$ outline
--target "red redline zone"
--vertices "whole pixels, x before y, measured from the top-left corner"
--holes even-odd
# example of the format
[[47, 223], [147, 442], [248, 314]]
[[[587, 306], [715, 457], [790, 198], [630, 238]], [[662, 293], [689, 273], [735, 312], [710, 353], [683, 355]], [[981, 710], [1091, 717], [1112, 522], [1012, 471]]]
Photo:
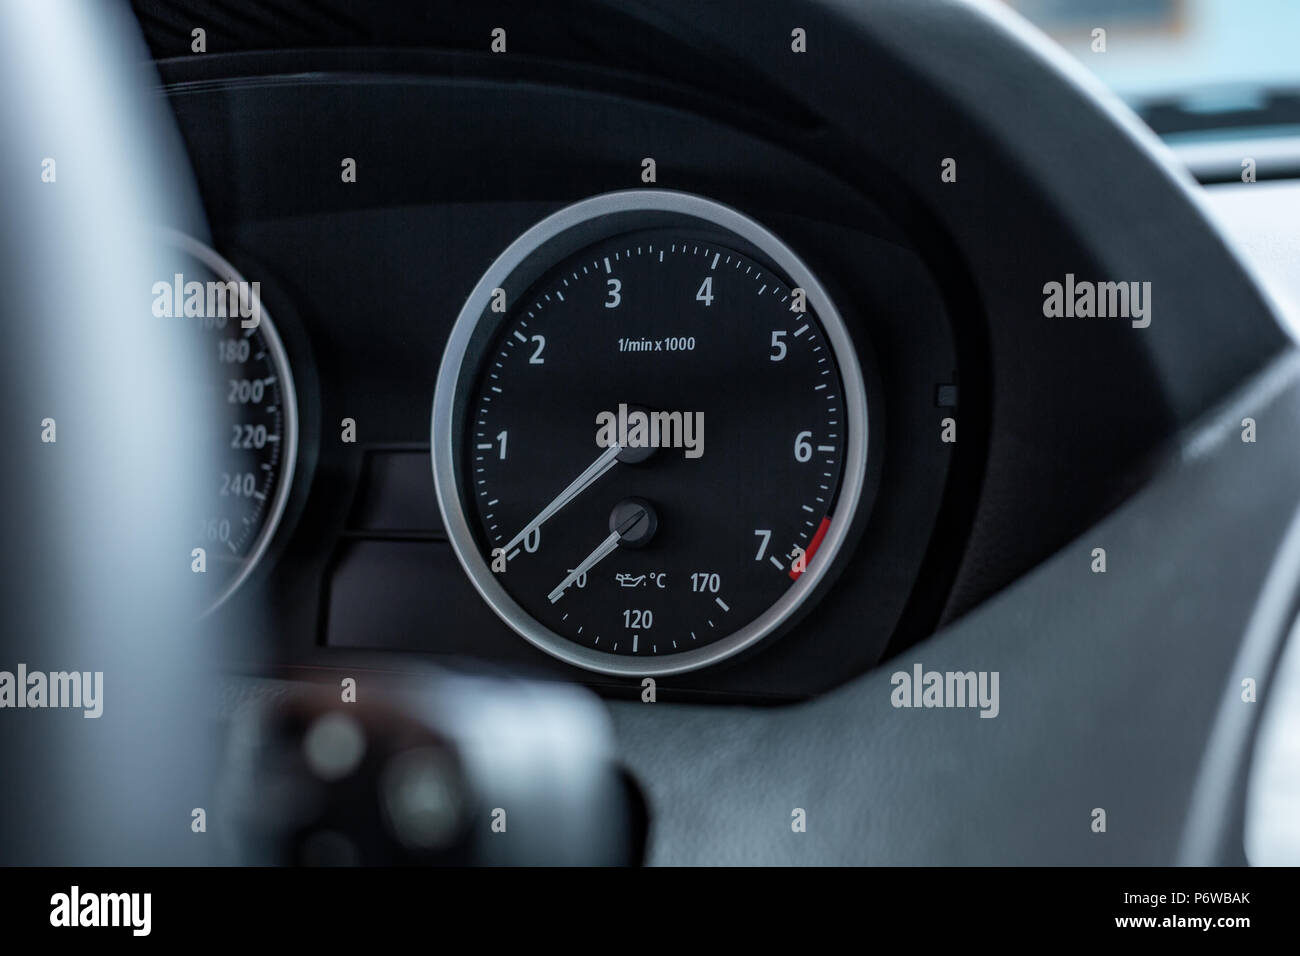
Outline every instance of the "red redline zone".
[[[810, 542], [805, 554], [804, 567], [805, 572], [811, 563], [831, 524], [829, 517], [824, 517]], [[790, 579], [797, 581], [803, 571], [792, 568], [789, 572]]]

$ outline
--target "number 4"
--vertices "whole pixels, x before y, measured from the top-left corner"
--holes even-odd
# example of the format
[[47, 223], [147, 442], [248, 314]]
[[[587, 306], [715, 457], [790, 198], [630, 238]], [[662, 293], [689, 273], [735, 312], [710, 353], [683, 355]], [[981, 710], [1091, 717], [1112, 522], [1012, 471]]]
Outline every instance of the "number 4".
[[710, 306], [713, 300], [711, 276], [705, 278], [700, 288], [695, 297], [696, 301], [702, 301], [706, 306]]

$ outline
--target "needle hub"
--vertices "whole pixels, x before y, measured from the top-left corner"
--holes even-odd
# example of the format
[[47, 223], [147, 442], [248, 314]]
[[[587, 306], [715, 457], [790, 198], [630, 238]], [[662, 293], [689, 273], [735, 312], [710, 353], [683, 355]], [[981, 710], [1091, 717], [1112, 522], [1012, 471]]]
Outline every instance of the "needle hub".
[[654, 537], [658, 526], [657, 512], [648, 500], [638, 497], [630, 497], [616, 504], [610, 514], [609, 526], [611, 531], [619, 533], [619, 542], [621, 546], [635, 549], [643, 547]]

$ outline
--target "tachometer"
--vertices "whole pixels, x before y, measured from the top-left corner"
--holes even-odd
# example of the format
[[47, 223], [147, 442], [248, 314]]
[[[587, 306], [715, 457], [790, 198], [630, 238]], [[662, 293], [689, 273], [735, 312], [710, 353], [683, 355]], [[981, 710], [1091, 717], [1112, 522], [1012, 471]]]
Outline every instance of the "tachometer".
[[559, 658], [594, 671], [637, 676], [688, 671], [728, 657], [779, 629], [819, 586], [846, 538], [861, 493], [867, 454], [867, 397], [852, 341], [826, 291], [796, 255], [773, 234], [736, 211], [696, 196], [662, 191], [631, 191], [595, 197], [559, 211], [524, 234], [492, 265], [468, 299], [453, 332], [438, 380], [433, 423], [434, 473], [447, 531], [461, 561], [486, 601], [522, 636]]

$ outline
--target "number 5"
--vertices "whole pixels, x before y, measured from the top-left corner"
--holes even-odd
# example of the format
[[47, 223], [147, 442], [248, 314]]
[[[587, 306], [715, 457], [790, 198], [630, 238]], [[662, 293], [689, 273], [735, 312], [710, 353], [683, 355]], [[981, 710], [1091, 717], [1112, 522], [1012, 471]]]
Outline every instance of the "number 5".
[[769, 357], [772, 362], [778, 362], [784, 359], [788, 351], [787, 345], [781, 340], [786, 334], [786, 330], [773, 330], [771, 334], [771, 345], [773, 349], [773, 354]]

